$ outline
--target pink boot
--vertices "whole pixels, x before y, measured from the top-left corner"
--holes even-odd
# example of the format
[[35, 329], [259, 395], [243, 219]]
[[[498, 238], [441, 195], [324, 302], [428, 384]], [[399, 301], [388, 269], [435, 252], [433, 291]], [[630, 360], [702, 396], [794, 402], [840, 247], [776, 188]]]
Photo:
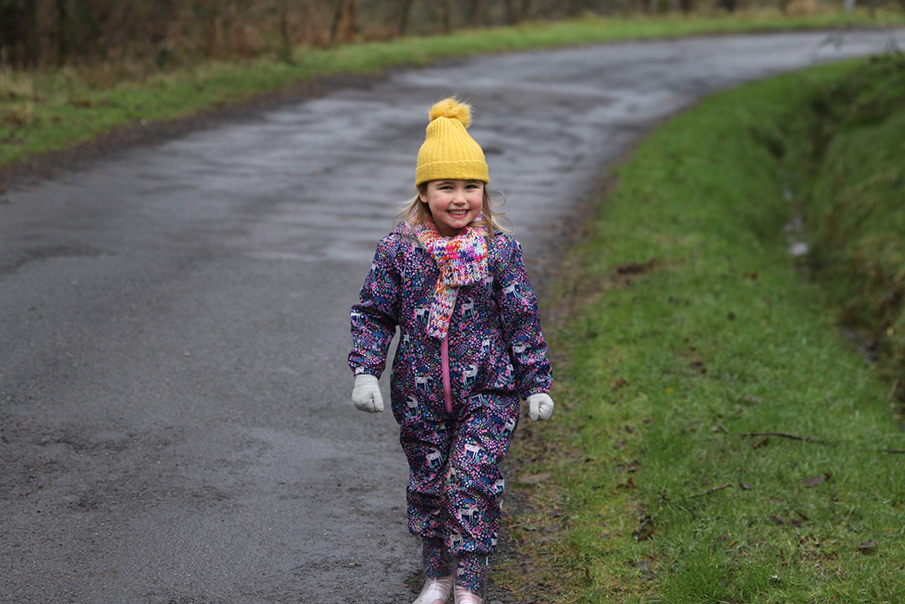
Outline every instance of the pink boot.
[[428, 578], [420, 594], [413, 604], [446, 604], [449, 598], [452, 588], [453, 580], [452, 576], [443, 577], [435, 579]]
[[482, 598], [467, 588], [456, 585], [455, 588], [455, 604], [482, 604]]

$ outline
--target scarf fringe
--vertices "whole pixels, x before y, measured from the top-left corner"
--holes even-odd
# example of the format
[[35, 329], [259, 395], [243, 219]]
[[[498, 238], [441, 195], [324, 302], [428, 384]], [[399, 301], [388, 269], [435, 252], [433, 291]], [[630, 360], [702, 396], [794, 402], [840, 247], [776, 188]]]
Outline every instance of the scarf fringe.
[[485, 280], [488, 275], [488, 253], [485, 228], [477, 225], [465, 227], [460, 234], [452, 238], [447, 238], [440, 235], [434, 223], [430, 222], [422, 225], [411, 225], [417, 239], [431, 255], [440, 270], [441, 274], [435, 287], [426, 333], [441, 340], [446, 337], [454, 308], [458, 291], [461, 286], [469, 285]]

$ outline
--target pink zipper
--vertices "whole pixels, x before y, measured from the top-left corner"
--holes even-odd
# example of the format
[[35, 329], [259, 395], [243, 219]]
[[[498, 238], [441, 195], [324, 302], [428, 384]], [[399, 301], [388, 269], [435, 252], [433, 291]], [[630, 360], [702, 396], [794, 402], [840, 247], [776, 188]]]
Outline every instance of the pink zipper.
[[446, 411], [451, 414], [452, 412], [451, 387], [450, 382], [449, 360], [448, 341], [448, 336], [445, 336], [441, 342], [441, 354], [442, 376]]

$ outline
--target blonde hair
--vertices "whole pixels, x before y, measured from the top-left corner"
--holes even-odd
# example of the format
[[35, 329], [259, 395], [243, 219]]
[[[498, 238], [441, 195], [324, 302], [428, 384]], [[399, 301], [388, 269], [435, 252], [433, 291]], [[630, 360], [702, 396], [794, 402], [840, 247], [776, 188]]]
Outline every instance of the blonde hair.
[[[481, 218], [473, 223], [484, 227], [488, 238], [492, 238], [497, 232], [509, 233], [511, 229], [502, 225], [499, 220], [506, 215], [502, 212], [494, 211], [494, 208], [502, 205], [491, 198], [485, 185], [483, 194]], [[429, 220], [433, 220], [428, 204], [421, 201], [421, 195], [426, 193], [427, 183], [422, 183], [414, 197], [405, 203], [402, 210], [397, 217], [397, 222], [408, 222], [414, 224], [424, 224]]]

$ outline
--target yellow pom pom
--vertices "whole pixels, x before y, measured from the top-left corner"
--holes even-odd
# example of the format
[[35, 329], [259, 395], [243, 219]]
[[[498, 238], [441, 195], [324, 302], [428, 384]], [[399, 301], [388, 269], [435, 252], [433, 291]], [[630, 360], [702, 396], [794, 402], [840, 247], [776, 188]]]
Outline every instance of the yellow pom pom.
[[451, 97], [438, 102], [433, 105], [429, 113], [430, 122], [440, 117], [444, 117], [458, 120], [467, 128], [471, 122], [471, 107], [467, 104], [459, 102], [455, 97]]

